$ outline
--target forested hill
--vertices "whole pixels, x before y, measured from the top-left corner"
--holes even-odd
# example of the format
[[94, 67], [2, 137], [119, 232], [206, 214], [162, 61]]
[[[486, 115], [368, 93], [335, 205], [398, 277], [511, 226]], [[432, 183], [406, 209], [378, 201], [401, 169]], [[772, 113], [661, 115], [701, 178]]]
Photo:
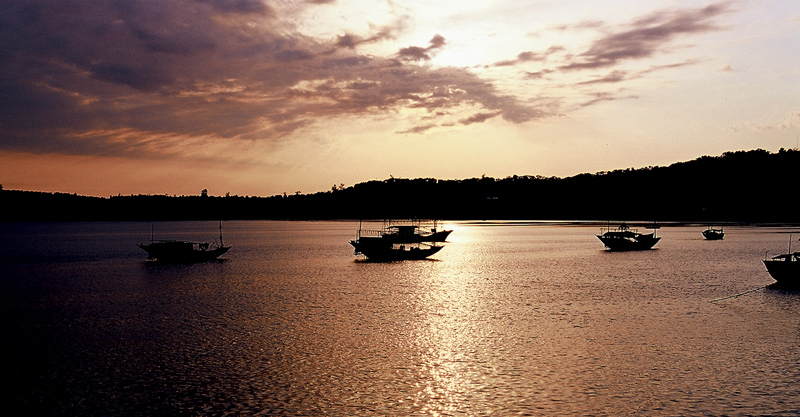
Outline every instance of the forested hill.
[[485, 177], [459, 180], [415, 179], [394, 178], [360, 183], [350, 187], [334, 186], [331, 190], [312, 194], [281, 195], [268, 197], [216, 196], [201, 195], [195, 196], [138, 195], [101, 198], [69, 194], [6, 190], [0, 191], [2, 221], [141, 220], [326, 219], [376, 219], [399, 218], [552, 220], [617, 220], [774, 223], [800, 223], [797, 199], [797, 181], [800, 175], [800, 151], [782, 149], [776, 153], [760, 150], [729, 152], [717, 157], [706, 156], [668, 166], [618, 170], [563, 178], [535, 176], [513, 176], [500, 179]]

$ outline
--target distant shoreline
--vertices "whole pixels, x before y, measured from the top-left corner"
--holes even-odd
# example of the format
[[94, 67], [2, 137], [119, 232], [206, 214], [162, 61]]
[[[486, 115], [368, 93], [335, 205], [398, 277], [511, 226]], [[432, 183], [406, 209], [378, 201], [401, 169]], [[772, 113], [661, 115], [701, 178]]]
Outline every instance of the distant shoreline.
[[619, 170], [564, 178], [532, 176], [514, 176], [498, 179], [488, 177], [454, 180], [392, 178], [380, 181], [370, 181], [349, 187], [334, 187], [329, 191], [310, 194], [279, 195], [267, 197], [232, 196], [208, 196], [206, 191], [196, 196], [139, 195], [102, 197], [90, 197], [71, 194], [0, 189], [0, 205], [4, 210], [2, 222], [35, 221], [127, 221], [196, 220], [287, 220], [394, 219], [411, 218], [465, 220], [573, 222], [577, 219], [603, 219], [578, 221], [600, 224], [610, 222], [659, 223], [795, 225], [800, 224], [800, 217], [795, 200], [795, 187], [782, 184], [783, 179], [795, 177], [800, 166], [800, 150], [782, 150], [776, 153], [763, 150], [728, 152], [718, 157], [704, 157], [663, 167]]

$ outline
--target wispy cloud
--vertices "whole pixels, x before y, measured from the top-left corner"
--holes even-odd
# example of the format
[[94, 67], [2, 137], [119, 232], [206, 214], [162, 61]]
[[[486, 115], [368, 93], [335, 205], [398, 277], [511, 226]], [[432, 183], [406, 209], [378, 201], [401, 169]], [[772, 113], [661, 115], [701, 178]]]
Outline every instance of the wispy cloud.
[[516, 58], [512, 60], [506, 60], [497, 62], [492, 65], [496, 67], [511, 66], [531, 62], [545, 62], [550, 55], [560, 52], [565, 49], [561, 46], [552, 46], [544, 52], [538, 53], [530, 51], [526, 51], [518, 54]]
[[662, 11], [637, 19], [630, 24], [619, 28], [613, 28], [611, 32], [595, 41], [586, 51], [577, 55], [574, 61], [561, 66], [561, 70], [595, 69], [611, 67], [624, 61], [648, 58], [668, 48], [673, 40], [680, 36], [716, 31], [724, 29], [714, 22], [720, 16], [731, 12], [731, 8], [727, 1], [697, 9], [683, 10]]
[[662, 70], [672, 69], [699, 64], [699, 61], [695, 59], [688, 59], [681, 62], [661, 65], [654, 65], [644, 70], [634, 71], [616, 69], [609, 72], [604, 75], [576, 83], [576, 85], [591, 85], [614, 84], [635, 79], [641, 78], [648, 74]]
[[781, 123], [780, 126], [781, 129], [788, 129], [792, 128], [796, 126], [800, 126], [800, 111], [796, 111], [794, 112], [790, 112], [785, 118], [784, 122]]

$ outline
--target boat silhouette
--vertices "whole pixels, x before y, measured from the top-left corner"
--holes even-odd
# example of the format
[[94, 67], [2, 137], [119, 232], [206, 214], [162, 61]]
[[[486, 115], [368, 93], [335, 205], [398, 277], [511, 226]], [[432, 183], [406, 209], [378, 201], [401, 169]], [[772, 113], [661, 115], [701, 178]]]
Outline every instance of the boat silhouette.
[[705, 230], [701, 232], [706, 240], [722, 240], [724, 237], [724, 232], [722, 227], [718, 228], [714, 228], [710, 226]]
[[800, 252], [792, 252], [791, 245], [791, 236], [790, 234], [789, 249], [787, 253], [778, 255], [768, 259], [764, 259], [763, 262], [770, 276], [778, 282], [781, 286], [792, 287], [796, 287], [800, 286]]
[[615, 229], [607, 228], [601, 229], [601, 234], [595, 236], [610, 250], [615, 251], [646, 250], [651, 249], [661, 238], [656, 235], [655, 230], [660, 227], [656, 225], [648, 226], [647, 229], [653, 229], [654, 233], [639, 233], [637, 229], [632, 229], [624, 222]]
[[452, 230], [438, 230], [434, 227], [430, 232], [420, 232], [420, 224], [393, 225], [385, 226], [379, 230], [373, 230], [363, 229], [360, 224], [356, 238], [348, 242], [353, 246], [355, 255], [362, 255], [373, 261], [386, 261], [419, 260], [425, 259], [440, 251], [444, 246], [437, 244], [445, 241]]
[[148, 253], [147, 259], [154, 262], [163, 263], [187, 263], [204, 262], [214, 260], [228, 251], [232, 247], [224, 245], [222, 237], [222, 226], [220, 221], [220, 233], [219, 242], [196, 242], [177, 240], [154, 240], [152, 230], [150, 243], [136, 245]]

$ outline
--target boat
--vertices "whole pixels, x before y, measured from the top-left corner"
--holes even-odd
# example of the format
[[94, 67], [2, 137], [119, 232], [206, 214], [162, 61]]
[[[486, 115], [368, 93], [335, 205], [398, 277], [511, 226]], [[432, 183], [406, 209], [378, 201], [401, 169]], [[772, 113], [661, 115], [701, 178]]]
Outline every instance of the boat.
[[654, 233], [639, 233], [636, 229], [632, 229], [624, 222], [616, 229], [607, 228], [601, 229], [601, 234], [596, 235], [607, 249], [615, 251], [644, 250], [651, 249], [661, 238], [656, 236], [655, 229], [660, 228], [656, 224], [646, 228], [653, 229]]
[[226, 253], [232, 247], [223, 245], [222, 234], [222, 227], [220, 222], [220, 236], [219, 243], [215, 242], [211, 243], [207, 242], [196, 242], [176, 240], [154, 240], [151, 231], [151, 241], [147, 244], [136, 245], [148, 253], [148, 260], [159, 263], [190, 263], [211, 261]]
[[[439, 244], [451, 231], [445, 234], [433, 235], [439, 232], [419, 233], [418, 226], [410, 225], [385, 227], [379, 230], [366, 230], [360, 226], [356, 238], [348, 242], [353, 246], [355, 255], [362, 255], [372, 261], [387, 261], [420, 260], [425, 259], [439, 252], [444, 246]], [[441, 241], [428, 239], [442, 239]]]
[[764, 259], [763, 262], [770, 276], [778, 282], [776, 283], [783, 286], [800, 287], [800, 252], [792, 252], [791, 247], [791, 236], [788, 253], [778, 255], [768, 259]]
[[706, 240], [722, 240], [724, 237], [724, 232], [722, 227], [718, 228], [714, 228], [710, 226], [702, 232], [702, 234]]

